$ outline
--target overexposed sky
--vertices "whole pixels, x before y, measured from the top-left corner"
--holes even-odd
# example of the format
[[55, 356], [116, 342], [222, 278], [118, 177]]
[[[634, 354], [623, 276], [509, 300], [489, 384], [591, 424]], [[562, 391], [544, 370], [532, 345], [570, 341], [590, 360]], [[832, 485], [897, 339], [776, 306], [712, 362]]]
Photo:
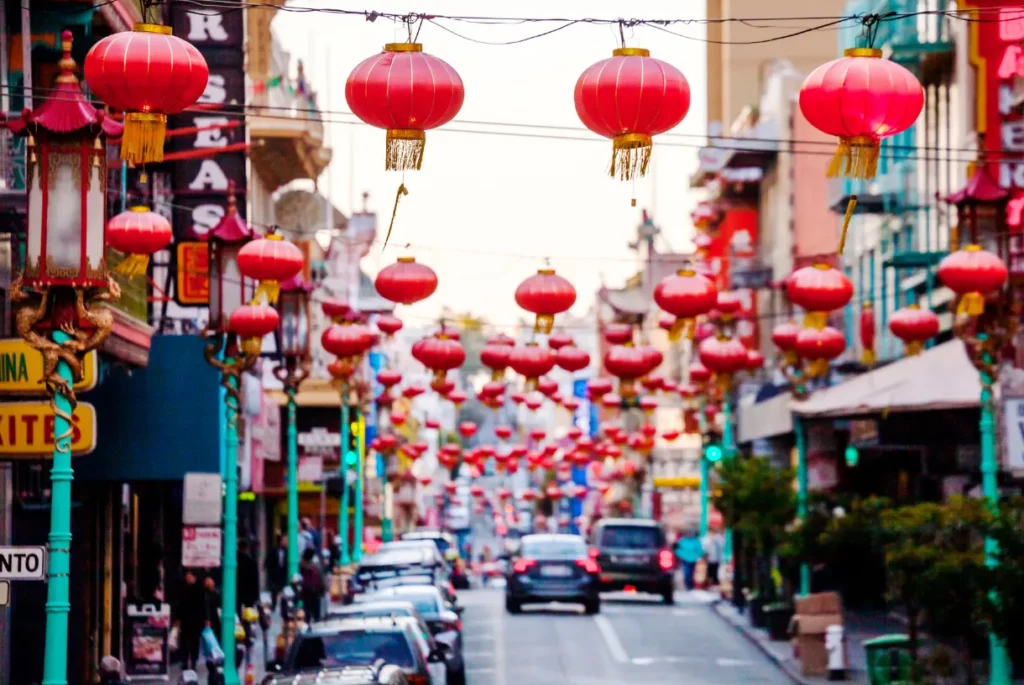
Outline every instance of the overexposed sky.
[[[704, 25], [678, 26], [672, 30], [698, 38], [690, 41], [645, 26], [626, 30], [627, 46], [643, 47], [682, 70], [691, 85], [692, 101], [689, 115], [670, 137], [655, 138], [653, 172], [634, 186], [607, 178], [612, 142], [583, 129], [573, 106], [573, 88], [580, 72], [618, 47], [618, 27], [580, 24], [518, 45], [496, 46], [473, 43], [425, 22], [418, 38], [426, 51], [448, 62], [460, 73], [467, 94], [461, 111], [449, 127], [525, 134], [581, 136], [589, 142], [449, 132], [439, 129], [428, 132], [423, 171], [404, 174], [409, 194], [401, 199], [394, 232], [386, 249], [377, 244], [362, 265], [371, 274], [406, 253], [435, 268], [441, 283], [429, 300], [398, 312], [411, 326], [423, 325], [444, 305], [484, 316], [501, 328], [523, 316], [512, 298], [516, 285], [551, 258], [551, 266], [574, 283], [579, 295], [573, 312], [584, 314], [602, 280], [613, 288], [637, 270], [635, 254], [628, 248], [643, 208], [650, 210], [668, 245], [677, 250], [689, 248], [689, 213], [694, 201], [687, 186], [706, 127]], [[294, 60], [301, 59], [322, 110], [349, 111], [344, 96], [344, 82], [355, 64], [380, 51], [384, 43], [406, 40], [406, 28], [383, 18], [371, 23], [359, 17], [281, 11], [273, 22], [275, 32]], [[361, 192], [370, 192], [369, 208], [379, 213], [378, 236], [383, 240], [402, 173], [384, 171], [384, 131], [364, 125], [328, 124], [328, 135], [334, 154], [331, 171], [319, 180], [345, 214], [361, 206]], [[650, 0], [472, 2], [465, 0], [396, 1], [341, 5], [348, 9], [485, 16], [640, 18], [704, 18], [704, 3], [695, 0], [679, 3]], [[479, 41], [503, 42], [541, 33], [558, 25], [530, 23], [512, 26], [444, 21], [444, 26]], [[460, 120], [575, 127], [578, 131], [539, 130], [464, 124]], [[340, 6], [323, 0], [294, 0], [296, 6]], [[637, 208], [629, 206], [635, 192]]]

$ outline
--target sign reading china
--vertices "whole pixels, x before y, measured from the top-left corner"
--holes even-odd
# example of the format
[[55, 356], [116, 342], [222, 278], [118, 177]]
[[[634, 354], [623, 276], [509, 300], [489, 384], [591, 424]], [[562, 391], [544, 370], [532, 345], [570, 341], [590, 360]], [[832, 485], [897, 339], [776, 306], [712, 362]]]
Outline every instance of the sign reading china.
[[[12, 403], [0, 403], [0, 458], [17, 458], [36, 459], [52, 456], [55, 419], [49, 402], [16, 402]], [[80, 401], [73, 412], [72, 439], [72, 454], [76, 456], [90, 453], [96, 447], [96, 415], [93, 405]]]
[[[20, 339], [0, 339], [0, 393], [45, 393], [45, 388], [42, 383], [44, 364], [42, 354]], [[86, 391], [95, 387], [98, 379], [98, 354], [91, 350], [82, 361], [83, 379], [74, 385], [76, 391]]]

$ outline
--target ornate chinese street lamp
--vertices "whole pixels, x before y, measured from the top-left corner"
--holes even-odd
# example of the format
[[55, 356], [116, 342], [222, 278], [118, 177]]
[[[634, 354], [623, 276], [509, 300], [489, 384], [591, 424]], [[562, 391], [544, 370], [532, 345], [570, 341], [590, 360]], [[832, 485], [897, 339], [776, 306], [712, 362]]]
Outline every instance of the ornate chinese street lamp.
[[312, 287], [301, 275], [297, 275], [281, 284], [278, 306], [280, 317], [278, 330], [279, 348], [282, 363], [274, 369], [274, 375], [283, 384], [287, 398], [287, 495], [288, 507], [287, 536], [288, 542], [287, 561], [288, 577], [292, 579], [299, 571], [299, 544], [298, 540], [299, 514], [297, 476], [297, 447], [296, 396], [299, 386], [309, 376], [310, 354], [310, 323], [309, 304]]
[[71, 53], [71, 32], [62, 32], [62, 56], [55, 92], [35, 111], [26, 109], [20, 118], [7, 123], [13, 134], [27, 137], [28, 223], [24, 271], [11, 283], [10, 298], [17, 311], [15, 323], [18, 334], [44, 357], [43, 379], [54, 416], [52, 484], [43, 680], [46, 685], [66, 685], [70, 603], [69, 590], [71, 532], [72, 416], [76, 403], [73, 384], [82, 378], [81, 361], [85, 354], [99, 346], [111, 333], [114, 319], [110, 310], [95, 305], [120, 299], [120, 289], [108, 273], [105, 258], [106, 184], [105, 136], [120, 136], [121, 126], [90, 105], [79, 88]]

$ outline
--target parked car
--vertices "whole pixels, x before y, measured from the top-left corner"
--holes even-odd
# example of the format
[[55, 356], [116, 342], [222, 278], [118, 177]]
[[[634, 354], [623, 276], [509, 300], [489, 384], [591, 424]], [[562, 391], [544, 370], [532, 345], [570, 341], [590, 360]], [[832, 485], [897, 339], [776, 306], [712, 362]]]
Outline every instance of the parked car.
[[373, 607], [382, 604], [392, 604], [397, 600], [412, 603], [416, 612], [425, 622], [432, 637], [447, 647], [445, 654], [448, 673], [448, 681], [453, 685], [465, 685], [465, 665], [463, 655], [462, 622], [459, 614], [460, 608], [450, 604], [436, 587], [429, 585], [408, 585], [389, 588], [375, 592], [363, 594], [356, 597], [354, 607], [366, 606]]
[[400, 536], [400, 542], [429, 541], [433, 543], [444, 558], [449, 562], [451, 569], [451, 580], [455, 589], [468, 589], [470, 585], [465, 561], [461, 556], [457, 542], [451, 534], [433, 529], [421, 529], [405, 533]]
[[381, 663], [375, 665], [364, 667], [348, 667], [337, 669], [328, 669], [300, 674], [273, 673], [266, 675], [260, 685], [410, 685], [402, 669], [397, 666]]
[[274, 663], [268, 664], [268, 669], [281, 685], [302, 682], [299, 678], [307, 678], [309, 683], [323, 683], [327, 676], [347, 668], [390, 665], [402, 670], [409, 685], [446, 685], [444, 645], [437, 643], [436, 651], [430, 652], [427, 642], [412, 618], [352, 618], [315, 623], [296, 635], [283, 664]]
[[600, 567], [590, 556], [584, 541], [580, 536], [563, 534], [534, 534], [523, 537], [518, 555], [507, 576], [506, 591], [506, 608], [509, 613], [519, 613], [524, 604], [560, 601], [580, 603], [588, 614], [597, 614], [600, 610], [599, 583]]
[[436, 549], [422, 548], [384, 550], [364, 558], [349, 581], [343, 600], [348, 605], [356, 595], [366, 592], [400, 585], [425, 584], [436, 585], [445, 595], [447, 600], [454, 604], [456, 597], [444, 560]]
[[674, 604], [674, 577], [675, 561], [673, 551], [668, 548], [665, 534], [657, 522], [647, 519], [602, 519], [596, 523], [591, 533], [591, 554], [600, 568], [600, 591], [624, 590], [628, 588], [641, 592], [660, 595], [666, 604]]

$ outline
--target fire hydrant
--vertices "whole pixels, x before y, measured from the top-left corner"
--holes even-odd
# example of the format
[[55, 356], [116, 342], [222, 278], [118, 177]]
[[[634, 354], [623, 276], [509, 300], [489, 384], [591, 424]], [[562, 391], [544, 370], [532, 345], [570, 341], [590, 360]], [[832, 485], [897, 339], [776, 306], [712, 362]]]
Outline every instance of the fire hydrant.
[[844, 630], [841, 625], [831, 625], [826, 628], [825, 641], [825, 646], [828, 657], [828, 679], [831, 681], [841, 681], [845, 680], [846, 665], [845, 660]]

